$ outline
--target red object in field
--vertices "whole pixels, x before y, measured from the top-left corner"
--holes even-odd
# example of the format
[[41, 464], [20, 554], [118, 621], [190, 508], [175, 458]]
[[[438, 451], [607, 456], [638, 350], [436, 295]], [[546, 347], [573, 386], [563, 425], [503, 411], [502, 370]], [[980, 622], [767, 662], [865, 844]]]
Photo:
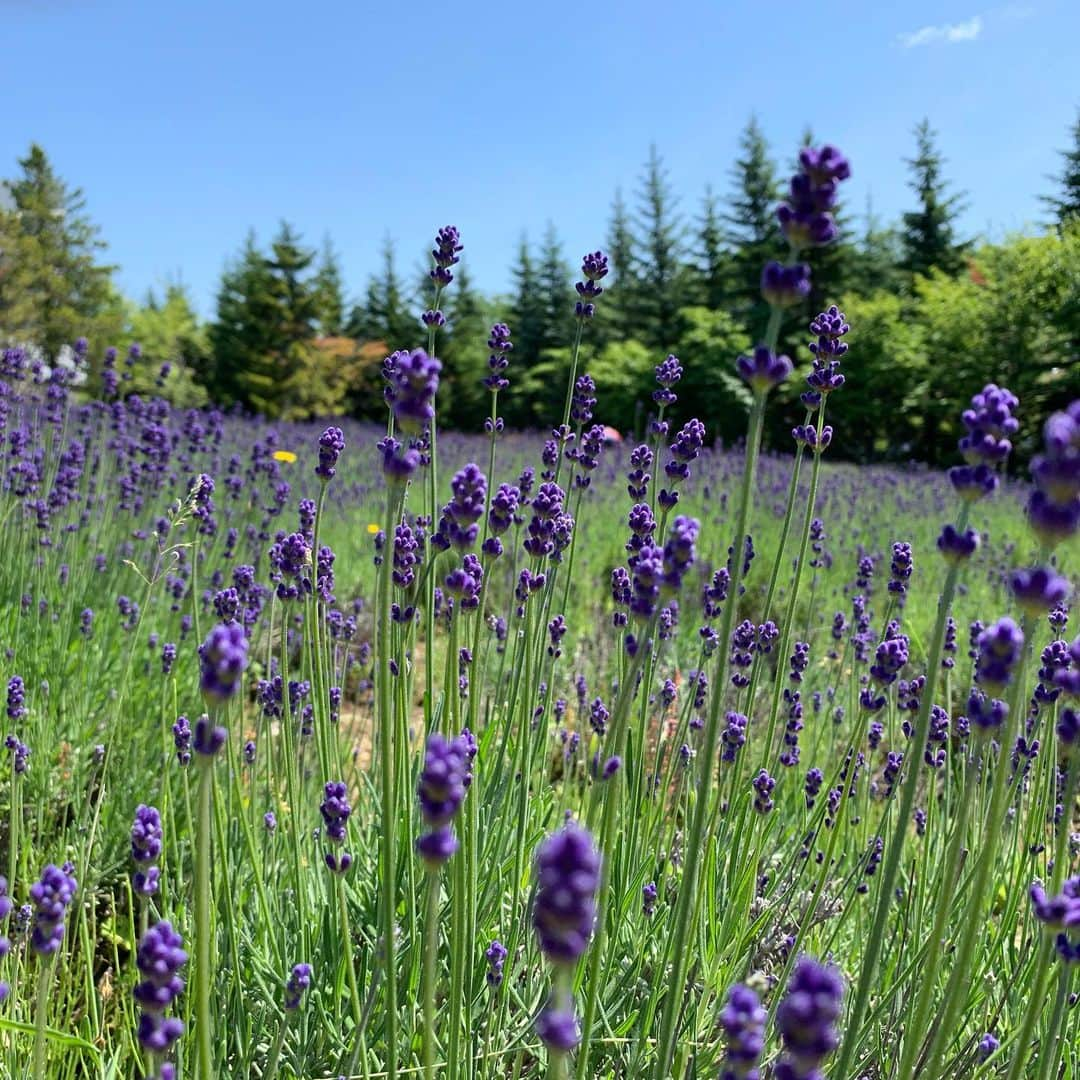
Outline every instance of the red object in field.
[[623, 437], [618, 430], [610, 426], [604, 425], [604, 439], [607, 444], [616, 444], [623, 442]]

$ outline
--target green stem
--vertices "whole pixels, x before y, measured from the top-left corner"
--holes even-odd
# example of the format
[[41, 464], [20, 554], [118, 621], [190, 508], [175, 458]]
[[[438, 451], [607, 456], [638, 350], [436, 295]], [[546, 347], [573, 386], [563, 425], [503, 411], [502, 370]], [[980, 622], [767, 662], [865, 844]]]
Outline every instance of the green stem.
[[46, 1080], [45, 1063], [45, 1041], [48, 994], [51, 981], [52, 965], [51, 958], [42, 957], [38, 977], [35, 1006], [35, 1031], [33, 1055], [33, 1080]]
[[213, 757], [199, 754], [198, 758], [199, 778], [195, 876], [195, 927], [196, 947], [195, 990], [197, 1026], [196, 1038], [200, 1080], [211, 1080], [214, 1075], [213, 1054], [213, 1038], [210, 997], [212, 977], [211, 962], [211, 887], [211, 862], [213, 786]]
[[422, 1034], [424, 1075], [426, 1080], [435, 1080], [435, 982], [438, 952], [438, 916], [440, 877], [437, 870], [429, 870], [427, 874], [427, 898], [424, 931], [423, 989], [423, 1007], [424, 1029]]
[[[386, 1004], [385, 1029], [387, 1045], [387, 1077], [395, 1080], [397, 1073], [397, 985], [395, 945], [396, 884], [396, 845], [394, 725], [390, 668], [390, 604], [393, 532], [396, 514], [397, 490], [391, 486], [387, 491], [384, 550], [379, 583], [379, 612], [376, 626], [378, 662], [377, 682], [381, 795], [381, 826], [380, 831], [383, 952], [386, 982], [385, 997]], [[427, 666], [430, 675], [433, 659], [431, 638], [427, 642]]]
[[668, 1080], [675, 1047], [676, 1029], [682, 1005], [690, 953], [695, 952], [690, 939], [690, 919], [694, 908], [698, 877], [704, 855], [706, 822], [709, 818], [710, 796], [720, 729], [722, 690], [725, 679], [732, 627], [737, 607], [742, 574], [744, 542], [748, 524], [762, 431], [765, 395], [758, 394], [750, 414], [746, 454], [728, 595], [721, 618], [720, 641], [721, 656], [703, 744], [698, 756], [700, 773], [699, 784], [689, 839], [686, 847], [683, 877], [679, 890], [674, 927], [669, 946], [674, 961], [664, 1007], [654, 1074], [655, 1080]]

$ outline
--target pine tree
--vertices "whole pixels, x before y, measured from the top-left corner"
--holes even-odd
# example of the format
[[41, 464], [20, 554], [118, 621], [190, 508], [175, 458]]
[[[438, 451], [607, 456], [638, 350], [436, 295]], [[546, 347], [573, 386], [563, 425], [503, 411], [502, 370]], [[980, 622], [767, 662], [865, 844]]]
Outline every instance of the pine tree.
[[538, 284], [543, 316], [540, 338], [540, 351], [565, 345], [570, 333], [575, 297], [572, 284], [572, 271], [563, 254], [561, 243], [554, 225], [548, 222], [539, 254]]
[[681, 263], [684, 229], [676, 209], [677, 203], [656, 147], [652, 146], [639, 187], [637, 224], [641, 232], [641, 282], [643, 286], [639, 301], [643, 326], [642, 341], [662, 351], [673, 350], [678, 337], [678, 311], [684, 304], [683, 288], [685, 280], [681, 271]]
[[329, 236], [325, 236], [320, 259], [313, 285], [316, 303], [318, 328], [322, 336], [338, 336], [343, 333], [345, 324], [345, 304], [343, 280], [340, 262]]
[[956, 237], [956, 220], [965, 205], [962, 193], [950, 194], [942, 173], [945, 162], [936, 146], [936, 134], [925, 118], [915, 129], [916, 155], [913, 159], [905, 159], [912, 176], [909, 185], [919, 198], [919, 209], [903, 213], [903, 257], [900, 265], [910, 274], [925, 274], [934, 266], [953, 276], [964, 268], [969, 244], [959, 242]]
[[859, 238], [855, 261], [854, 287], [865, 296], [879, 290], [894, 291], [899, 287], [899, 275], [897, 267], [901, 257], [899, 236], [895, 227], [882, 225], [878, 216], [874, 213], [871, 200], [868, 195], [862, 232]]
[[315, 254], [302, 246], [299, 235], [285, 222], [276, 235], [267, 254], [260, 252], [252, 234], [247, 239], [239, 261], [225, 272], [218, 297], [217, 320], [211, 332], [215, 361], [214, 389], [217, 400], [235, 400], [272, 417], [286, 414], [303, 415], [317, 388], [311, 386], [315, 360], [313, 345], [318, 306], [310, 269]]
[[760, 295], [760, 275], [765, 262], [778, 256], [780, 236], [775, 222], [775, 211], [779, 195], [775, 164], [770, 156], [768, 144], [755, 116], [751, 116], [740, 138], [740, 155], [731, 169], [732, 193], [729, 200], [729, 211], [722, 215], [724, 242], [731, 251], [731, 276], [727, 291], [727, 305], [755, 338], [762, 333], [768, 320], [769, 308]]
[[1053, 196], [1046, 196], [1041, 199], [1054, 216], [1055, 223], [1061, 227], [1069, 221], [1080, 218], [1080, 108], [1071, 129], [1072, 147], [1059, 153], [1063, 160], [1062, 171], [1052, 178], [1058, 186], [1060, 194]]
[[[51, 357], [80, 336], [103, 336], [118, 329], [121, 311], [111, 284], [112, 267], [97, 262], [105, 247], [98, 230], [85, 212], [86, 202], [81, 190], [69, 187], [55, 172], [42, 147], [32, 144], [26, 156], [18, 161], [20, 174], [6, 186], [13, 206], [4, 231], [13, 230], [18, 237], [20, 307], [30, 303], [34, 309], [28, 336]], [[0, 322], [6, 322], [6, 308], [0, 308]], [[4, 301], [13, 307], [17, 300], [13, 295]], [[13, 291], [13, 281], [9, 281], [8, 293]]]
[[383, 341], [390, 350], [416, 347], [420, 342], [420, 324], [410, 308], [410, 299], [406, 294], [397, 270], [395, 249], [392, 241], [388, 238], [384, 243], [382, 255], [383, 262], [381, 275], [369, 279], [363, 303], [354, 306], [346, 328], [348, 335], [362, 341]]
[[445, 307], [448, 321], [444, 341], [439, 351], [444, 373], [440, 399], [447, 407], [449, 420], [452, 426], [475, 430], [482, 415], [487, 394], [481, 383], [487, 369], [487, 308], [482, 297], [474, 287], [466, 263], [463, 259], [454, 269], [454, 281], [447, 291]]
[[702, 204], [702, 212], [697, 224], [695, 274], [697, 281], [697, 301], [711, 310], [719, 310], [726, 300], [726, 284], [731, 274], [731, 257], [724, 245], [723, 232], [716, 198], [711, 186], [706, 188]]
[[515, 367], [529, 369], [537, 363], [544, 345], [545, 308], [540, 283], [540, 276], [531, 252], [527, 237], [523, 235], [519, 243], [516, 262], [512, 270], [514, 292], [511, 306], [510, 327], [514, 344], [513, 361]]
[[609, 260], [610, 273], [604, 282], [605, 293], [590, 330], [590, 337], [598, 351], [612, 341], [621, 341], [634, 337], [643, 322], [640, 302], [642, 287], [639, 275], [639, 245], [629, 211], [620, 188], [616, 189], [608, 229], [605, 252]]

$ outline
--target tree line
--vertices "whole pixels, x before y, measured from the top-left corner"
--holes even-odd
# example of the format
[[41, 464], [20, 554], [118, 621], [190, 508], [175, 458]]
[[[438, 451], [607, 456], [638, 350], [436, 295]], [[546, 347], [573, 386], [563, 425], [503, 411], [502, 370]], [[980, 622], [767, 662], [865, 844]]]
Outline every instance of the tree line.
[[[830, 419], [843, 433], [836, 448], [856, 460], [917, 458], [935, 463], [953, 454], [956, 418], [971, 392], [986, 381], [1005, 382], [1020, 396], [1032, 440], [1043, 417], [1080, 393], [1080, 112], [1052, 191], [1043, 199], [1048, 215], [1044, 231], [993, 243], [962, 236], [957, 222], [967, 199], [949, 184], [935, 133], [925, 119], [914, 130], [914, 152], [906, 160], [913, 205], [896, 223], [882, 223], [870, 206], [838, 208], [839, 241], [809, 253], [814, 288], [804, 304], [790, 312], [781, 338], [785, 351], [805, 364], [805, 327], [812, 314], [830, 302], [840, 302], [852, 325], [847, 386], [830, 404]], [[212, 320], [200, 321], [184, 288], [175, 284], [134, 304], [121, 297], [82, 193], [57, 176], [42, 148], [33, 146], [0, 190], [0, 339], [32, 344], [51, 358], [79, 335], [90, 337], [94, 355], [123, 338], [140, 341], [144, 358], [122, 390], [163, 393], [182, 406], [210, 401], [276, 416], [350, 415], [381, 419], [380, 361], [393, 348], [417, 346], [425, 337], [417, 316], [431, 298], [427, 267], [404, 271], [392, 242], [384, 244], [380, 265], [358, 297], [350, 296], [331, 240], [315, 250], [286, 222], [265, 245], [251, 232], [222, 274]], [[648, 419], [653, 366], [669, 352], [679, 356], [686, 372], [679, 408], [702, 416], [720, 439], [735, 440], [745, 428], [746, 395], [732, 373], [733, 359], [762, 335], [769, 313], [758, 286], [761, 267], [781, 249], [774, 211], [795, 161], [778, 163], [757, 120], [750, 118], [722, 195], [709, 187], [695, 208], [684, 207], [655, 147], [632, 191], [614, 193], [604, 240], [613, 273], [588, 333], [586, 367], [598, 383], [604, 420], [629, 433], [641, 430]], [[568, 366], [573, 270], [553, 225], [536, 241], [521, 237], [505, 295], [485, 295], [473, 285], [466, 251], [442, 304], [447, 319], [438, 348], [445, 372], [439, 405], [445, 424], [474, 430], [484, 409], [487, 329], [494, 320], [510, 324], [514, 342], [511, 390], [500, 398], [500, 410], [511, 427], [545, 427], [557, 411]], [[778, 446], [802, 413], [794, 383], [769, 435]]]

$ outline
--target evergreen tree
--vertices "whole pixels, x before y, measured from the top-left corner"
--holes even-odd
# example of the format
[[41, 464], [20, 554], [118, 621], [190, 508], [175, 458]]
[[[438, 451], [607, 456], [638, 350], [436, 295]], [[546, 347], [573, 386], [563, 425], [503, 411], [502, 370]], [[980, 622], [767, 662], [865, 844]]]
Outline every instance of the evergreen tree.
[[227, 270], [219, 290], [217, 320], [211, 334], [215, 358], [215, 396], [220, 400], [236, 400], [268, 416], [305, 415], [317, 388], [312, 385], [317, 300], [310, 270], [315, 254], [301, 245], [300, 238], [288, 224], [283, 222], [266, 255], [259, 251], [253, 235], [249, 235], [239, 261]]
[[513, 361], [515, 367], [527, 369], [535, 365], [544, 346], [545, 307], [540, 284], [540, 275], [531, 253], [527, 237], [523, 235], [518, 246], [516, 262], [512, 270], [514, 287], [510, 318], [510, 327], [514, 344]]
[[697, 301], [712, 311], [720, 309], [726, 301], [726, 284], [731, 275], [731, 257], [724, 245], [723, 230], [715, 195], [710, 185], [706, 189], [702, 204], [702, 212], [697, 224], [695, 274], [697, 282]]
[[316, 305], [318, 329], [322, 336], [339, 336], [343, 333], [345, 325], [345, 303], [342, 272], [339, 259], [330, 239], [328, 235], [324, 239], [320, 260], [315, 275], [313, 285]]
[[369, 279], [363, 303], [354, 306], [346, 328], [348, 335], [362, 341], [383, 341], [389, 350], [416, 347], [420, 342], [420, 323], [410, 309], [410, 300], [407, 296], [396, 267], [396, 256], [393, 242], [388, 238], [383, 245], [383, 262], [381, 275]]
[[945, 162], [936, 146], [936, 134], [925, 118], [915, 129], [916, 155], [913, 159], [905, 159], [911, 173], [909, 185], [919, 198], [919, 209], [903, 213], [902, 245], [903, 249], [902, 267], [910, 274], [925, 274], [934, 266], [949, 274], [956, 275], [965, 265], [969, 244], [957, 241], [955, 226], [956, 220], [964, 205], [963, 195], [959, 193], [950, 194], [942, 173]]
[[[7, 323], [8, 310], [18, 305], [22, 312], [12, 322], [22, 323], [31, 340], [53, 357], [79, 336], [102, 337], [119, 329], [121, 310], [111, 284], [112, 267], [97, 262], [106, 246], [85, 210], [86, 204], [82, 191], [68, 186], [55, 172], [42, 147], [32, 144], [26, 156], [18, 161], [20, 174], [6, 186], [12, 205], [2, 229], [18, 238], [14, 246], [20, 263], [17, 275], [13, 271], [1, 296], [0, 323]], [[26, 326], [25, 308], [32, 307], [30, 326]]]
[[454, 269], [454, 281], [447, 291], [444, 307], [448, 322], [442, 344], [438, 351], [443, 364], [443, 378], [439, 397], [446, 406], [449, 421], [452, 426], [475, 430], [483, 413], [487, 393], [481, 383], [487, 369], [487, 309], [483, 299], [474, 287], [466, 263], [463, 259]]
[[1074, 219], [1080, 218], [1080, 108], [1071, 129], [1072, 145], [1069, 149], [1060, 152], [1063, 162], [1062, 170], [1054, 179], [1059, 189], [1059, 194], [1054, 196], [1046, 196], [1041, 199], [1054, 216], [1055, 223], [1061, 226]]
[[895, 227], [882, 225], [878, 216], [874, 213], [871, 200], [868, 195], [863, 227], [859, 238], [855, 261], [855, 271], [850, 287], [867, 296], [879, 290], [894, 291], [900, 286], [898, 268], [901, 256], [899, 235]]
[[637, 221], [641, 234], [640, 274], [642, 289], [638, 301], [642, 324], [641, 341], [661, 351], [669, 351], [674, 348], [679, 333], [678, 312], [685, 302], [684, 290], [685, 280], [681, 263], [684, 229], [676, 209], [677, 203], [656, 147], [652, 145], [638, 194], [639, 207]]
[[572, 314], [575, 298], [572, 282], [572, 271], [563, 254], [562, 246], [554, 225], [548, 223], [539, 255], [538, 280], [542, 314], [542, 328], [540, 336], [540, 351], [565, 345], [572, 326]]
[[730, 264], [731, 275], [727, 290], [727, 305], [755, 338], [761, 335], [768, 321], [769, 309], [760, 294], [760, 275], [765, 262], [778, 257], [780, 238], [775, 218], [779, 193], [775, 167], [764, 135], [755, 116], [751, 116], [740, 138], [740, 155], [731, 169], [732, 192], [728, 212], [722, 215], [724, 241], [732, 253]]
[[619, 341], [634, 337], [641, 325], [641, 310], [639, 304], [641, 293], [638, 256], [639, 247], [630, 214], [620, 189], [616, 189], [608, 229], [605, 252], [609, 260], [610, 273], [604, 282], [605, 294], [589, 333], [598, 350], [612, 341]]

